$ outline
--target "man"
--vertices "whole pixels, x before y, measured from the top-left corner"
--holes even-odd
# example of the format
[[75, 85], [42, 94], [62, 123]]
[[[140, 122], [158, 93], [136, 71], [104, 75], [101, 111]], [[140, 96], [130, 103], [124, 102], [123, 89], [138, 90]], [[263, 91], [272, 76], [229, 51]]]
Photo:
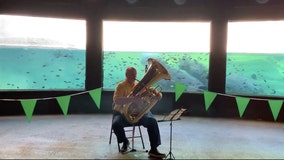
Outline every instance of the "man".
[[[131, 125], [125, 118], [122, 114], [123, 106], [125, 104], [127, 104], [131, 102], [136, 104], [137, 105], [141, 105], [143, 101], [142, 101], [140, 97], [127, 97], [130, 93], [133, 88], [138, 84], [136, 81], [136, 77], [137, 73], [136, 69], [132, 67], [128, 67], [125, 74], [126, 76], [125, 80], [119, 83], [116, 88], [113, 97], [114, 106], [113, 111], [114, 109], [114, 115], [113, 119], [112, 128], [117, 137], [119, 143], [123, 143], [121, 150], [121, 152], [126, 152], [129, 146], [129, 142], [127, 138], [126, 137], [124, 129], [125, 126], [129, 126]], [[161, 143], [160, 134], [158, 124], [156, 120], [151, 112], [147, 112], [137, 123], [140, 125], [142, 125], [147, 128], [147, 130], [149, 138], [151, 148], [148, 154], [153, 157], [164, 158], [165, 154], [160, 153], [157, 148]], [[158, 98], [162, 97], [161, 93]]]

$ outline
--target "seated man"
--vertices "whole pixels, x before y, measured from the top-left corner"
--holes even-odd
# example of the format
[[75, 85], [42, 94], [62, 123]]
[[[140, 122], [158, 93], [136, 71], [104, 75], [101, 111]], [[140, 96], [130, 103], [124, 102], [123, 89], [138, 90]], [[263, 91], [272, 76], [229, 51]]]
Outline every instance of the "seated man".
[[[126, 69], [126, 76], [125, 80], [119, 83], [116, 88], [113, 96], [114, 106], [113, 111], [114, 109], [114, 114], [112, 128], [117, 137], [119, 143], [123, 143], [121, 150], [121, 152], [126, 152], [129, 146], [129, 142], [125, 134], [124, 127], [128, 126], [132, 126], [131, 125], [125, 118], [122, 113], [124, 103], [125, 104], [127, 104], [131, 102], [135, 103], [137, 105], [141, 105], [142, 103], [142, 99], [138, 97], [128, 97], [131, 91], [138, 83], [136, 81], [135, 82], [137, 73], [135, 68], [131, 67], [130, 67]], [[149, 136], [150, 146], [151, 148], [148, 154], [153, 157], [164, 158], [165, 154], [160, 153], [157, 148], [161, 143], [160, 134], [158, 124], [156, 120], [151, 112], [147, 112], [137, 123], [138, 125], [142, 125], [147, 128], [148, 136]], [[160, 99], [162, 95], [160, 93], [159, 97]]]

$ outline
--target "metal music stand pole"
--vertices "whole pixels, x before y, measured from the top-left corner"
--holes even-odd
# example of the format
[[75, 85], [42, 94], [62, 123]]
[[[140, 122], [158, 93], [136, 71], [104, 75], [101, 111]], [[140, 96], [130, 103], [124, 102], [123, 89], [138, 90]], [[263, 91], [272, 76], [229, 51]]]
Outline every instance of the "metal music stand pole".
[[171, 117], [170, 122], [170, 150], [166, 157], [166, 159], [169, 155], [169, 158], [167, 159], [171, 160], [175, 159], [175, 158], [172, 152], [172, 123], [173, 119], [182, 108], [181, 108]]
[[169, 158], [167, 159], [171, 160], [175, 159], [175, 158], [172, 152], [172, 120], [171, 118], [170, 125], [170, 150], [166, 157], [166, 159], [169, 155]]

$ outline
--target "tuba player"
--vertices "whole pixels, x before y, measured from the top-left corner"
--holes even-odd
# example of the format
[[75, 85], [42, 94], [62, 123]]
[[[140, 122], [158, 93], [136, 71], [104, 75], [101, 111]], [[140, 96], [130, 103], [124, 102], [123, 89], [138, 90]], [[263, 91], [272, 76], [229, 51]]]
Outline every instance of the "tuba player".
[[[129, 146], [129, 142], [125, 134], [124, 127], [133, 125], [127, 121], [123, 115], [123, 105], [126, 104], [130, 103], [134, 103], [139, 106], [143, 103], [143, 100], [139, 97], [128, 97], [131, 91], [138, 83], [136, 80], [137, 70], [133, 67], [129, 67], [126, 69], [125, 76], [126, 76], [125, 80], [124, 80], [118, 84], [114, 92], [113, 99], [114, 104], [113, 111], [114, 116], [113, 117], [112, 129], [117, 137], [118, 143], [123, 143], [122, 147], [121, 148], [121, 152], [126, 152]], [[144, 115], [136, 124], [139, 125], [143, 125], [147, 130], [151, 149], [148, 153], [150, 157], [164, 158], [165, 154], [159, 152], [157, 148], [161, 143], [160, 133], [158, 124], [152, 113], [150, 111]], [[163, 98], [161, 93], [157, 95], [159, 99]]]

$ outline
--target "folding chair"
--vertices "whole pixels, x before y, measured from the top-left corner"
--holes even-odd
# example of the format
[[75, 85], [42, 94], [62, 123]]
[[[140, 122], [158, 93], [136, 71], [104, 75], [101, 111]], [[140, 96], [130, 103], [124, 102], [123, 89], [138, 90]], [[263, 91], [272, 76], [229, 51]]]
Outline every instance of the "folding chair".
[[[140, 125], [135, 125], [135, 124], [131, 126], [127, 126], [123, 128], [125, 128], [125, 132], [132, 132], [132, 134], [130, 135], [126, 133], [126, 138], [131, 139], [132, 145], [131, 151], [137, 151], [134, 148], [134, 138], [140, 138], [141, 140], [142, 146], [144, 150], [145, 148], [143, 137], [141, 130]], [[111, 124], [111, 128], [110, 133], [109, 144], [111, 144], [112, 136], [113, 132], [114, 134], [112, 127], [112, 122]], [[138, 136], [137, 133], [135, 136], [135, 130], [136, 126], [139, 130]], [[118, 151], [120, 152], [120, 146], [117, 140]], [[113, 118], [112, 116], [112, 120], [113, 122]]]

